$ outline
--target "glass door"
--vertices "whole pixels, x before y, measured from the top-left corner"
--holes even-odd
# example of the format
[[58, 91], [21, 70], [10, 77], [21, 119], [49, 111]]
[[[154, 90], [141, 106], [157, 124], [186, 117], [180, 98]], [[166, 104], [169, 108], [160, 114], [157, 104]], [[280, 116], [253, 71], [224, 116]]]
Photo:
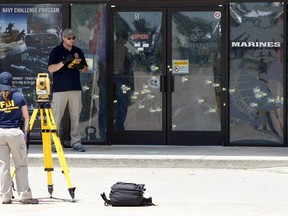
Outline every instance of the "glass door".
[[223, 55], [221, 25], [222, 15], [221, 7], [196, 9], [192, 7], [188, 9], [162, 7], [151, 10], [150, 7], [117, 7], [112, 4], [110, 16], [111, 23], [109, 56], [111, 64], [108, 66], [110, 99], [109, 104], [111, 114], [109, 128], [112, 144], [164, 144], [187, 145], [210, 144], [221, 145], [224, 141], [222, 118], [223, 110], [222, 92]]
[[162, 87], [161, 78], [165, 73], [163, 53], [164, 53], [163, 32], [163, 22], [164, 12], [160, 10], [151, 11], [151, 10], [120, 9], [115, 7], [112, 11], [111, 17], [113, 30], [110, 35], [110, 41], [112, 57], [111, 60], [112, 64], [109, 70], [110, 78], [110, 88], [112, 95], [111, 100], [113, 117], [110, 122], [111, 136], [112, 143], [141, 144], [145, 144], [149, 143], [156, 144], [164, 144], [166, 141], [165, 134], [166, 128], [164, 122], [165, 114], [165, 94], [161, 89]]
[[167, 76], [172, 84], [171, 92], [168, 89], [168, 105], [170, 109], [168, 116], [168, 143], [173, 144], [181, 143], [184, 144], [204, 144], [219, 145], [224, 144], [223, 112], [225, 108], [222, 93], [226, 89], [223, 83], [224, 72], [223, 63], [223, 50], [222, 41], [223, 35], [221, 22], [222, 20], [222, 7], [208, 8], [202, 8], [174, 9], [169, 11], [169, 34], [171, 37], [166, 42], [171, 46], [169, 50], [168, 72]]

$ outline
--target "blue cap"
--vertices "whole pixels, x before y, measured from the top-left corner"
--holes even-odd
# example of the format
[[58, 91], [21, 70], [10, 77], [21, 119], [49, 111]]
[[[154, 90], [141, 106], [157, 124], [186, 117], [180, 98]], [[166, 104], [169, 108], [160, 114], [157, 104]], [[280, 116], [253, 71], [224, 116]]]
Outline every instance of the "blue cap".
[[12, 91], [12, 79], [13, 79], [12, 75], [8, 72], [4, 72], [0, 73], [0, 91]]

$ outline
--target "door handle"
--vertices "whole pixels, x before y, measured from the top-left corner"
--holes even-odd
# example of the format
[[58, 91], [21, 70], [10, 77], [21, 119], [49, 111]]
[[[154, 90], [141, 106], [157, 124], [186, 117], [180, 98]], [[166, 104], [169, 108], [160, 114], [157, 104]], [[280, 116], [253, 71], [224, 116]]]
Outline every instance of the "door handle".
[[168, 89], [167, 90], [169, 93], [174, 92], [174, 76], [172, 75], [171, 74], [168, 78], [168, 83], [169, 81], [168, 85]]
[[167, 76], [161, 75], [160, 78], [160, 92], [170, 92], [168, 93], [174, 92], [174, 76], [170, 75], [171, 76]]
[[160, 75], [160, 92], [165, 92], [166, 86], [166, 76]]

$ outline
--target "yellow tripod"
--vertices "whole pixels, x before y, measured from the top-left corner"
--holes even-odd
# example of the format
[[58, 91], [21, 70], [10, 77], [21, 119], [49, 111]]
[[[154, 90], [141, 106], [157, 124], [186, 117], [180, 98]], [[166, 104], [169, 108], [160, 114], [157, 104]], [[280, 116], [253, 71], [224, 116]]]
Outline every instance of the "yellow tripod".
[[[42, 138], [44, 158], [44, 170], [47, 171], [48, 191], [50, 195], [50, 198], [59, 199], [59, 198], [52, 197], [53, 189], [52, 175], [53, 167], [52, 155], [51, 142], [51, 135], [54, 142], [62, 170], [62, 172], [65, 176], [68, 185], [68, 189], [69, 193], [72, 198], [72, 202], [75, 202], [75, 187], [73, 187], [70, 179], [69, 172], [64, 154], [61, 143], [60, 139], [57, 134], [57, 129], [52, 111], [51, 106], [49, 99], [50, 91], [50, 82], [49, 77], [47, 73], [38, 73], [36, 84], [36, 92], [38, 96], [38, 99], [33, 111], [29, 124], [29, 130], [32, 131], [38, 113], [40, 113], [41, 127]], [[11, 175], [12, 180], [14, 178], [16, 171], [15, 165]], [[69, 201], [65, 199], [61, 199], [59, 200]], [[13, 186], [15, 184], [12, 182]]]
[[51, 196], [53, 192], [52, 171], [54, 170], [53, 165], [52, 157], [51, 142], [51, 135], [54, 142], [59, 160], [62, 170], [67, 182], [68, 188], [69, 193], [72, 198], [72, 202], [74, 202], [75, 192], [76, 187], [73, 187], [70, 179], [68, 167], [66, 161], [62, 147], [60, 139], [57, 134], [57, 129], [49, 100], [38, 100], [34, 108], [29, 124], [29, 128], [31, 132], [32, 130], [39, 111], [40, 115], [42, 136], [44, 159], [44, 170], [47, 171], [48, 191], [50, 195], [50, 198], [55, 198]]

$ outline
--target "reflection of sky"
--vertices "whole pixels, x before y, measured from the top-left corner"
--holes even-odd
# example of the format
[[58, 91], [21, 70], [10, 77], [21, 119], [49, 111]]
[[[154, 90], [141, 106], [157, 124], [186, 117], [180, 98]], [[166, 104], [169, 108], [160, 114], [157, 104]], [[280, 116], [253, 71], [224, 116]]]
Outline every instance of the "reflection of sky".
[[[242, 7], [250, 11], [255, 10], [258, 8], [260, 8], [264, 11], [268, 9], [270, 7], [268, 6], [273, 7], [277, 7], [281, 6], [281, 2], [247, 2], [243, 3], [240, 3], [241, 7]], [[231, 3], [231, 5], [236, 4], [240, 4], [238, 3]]]
[[237, 9], [241, 12], [243, 13], [244, 12], [246, 17], [250, 17], [267, 16], [276, 12], [277, 13], [282, 11], [282, 6], [283, 6], [281, 2], [254, 2], [256, 3], [251, 2], [247, 3], [231, 3], [231, 8], [234, 9], [236, 8]]
[[159, 23], [161, 23], [162, 17], [162, 12], [119, 12], [120, 17], [124, 19], [131, 29], [132, 31], [136, 31], [135, 27], [133, 23], [135, 21], [136, 21], [135, 17], [138, 13], [139, 15], [139, 19], [143, 19], [147, 21], [148, 24], [149, 22], [149, 27], [152, 27], [159, 26]]

